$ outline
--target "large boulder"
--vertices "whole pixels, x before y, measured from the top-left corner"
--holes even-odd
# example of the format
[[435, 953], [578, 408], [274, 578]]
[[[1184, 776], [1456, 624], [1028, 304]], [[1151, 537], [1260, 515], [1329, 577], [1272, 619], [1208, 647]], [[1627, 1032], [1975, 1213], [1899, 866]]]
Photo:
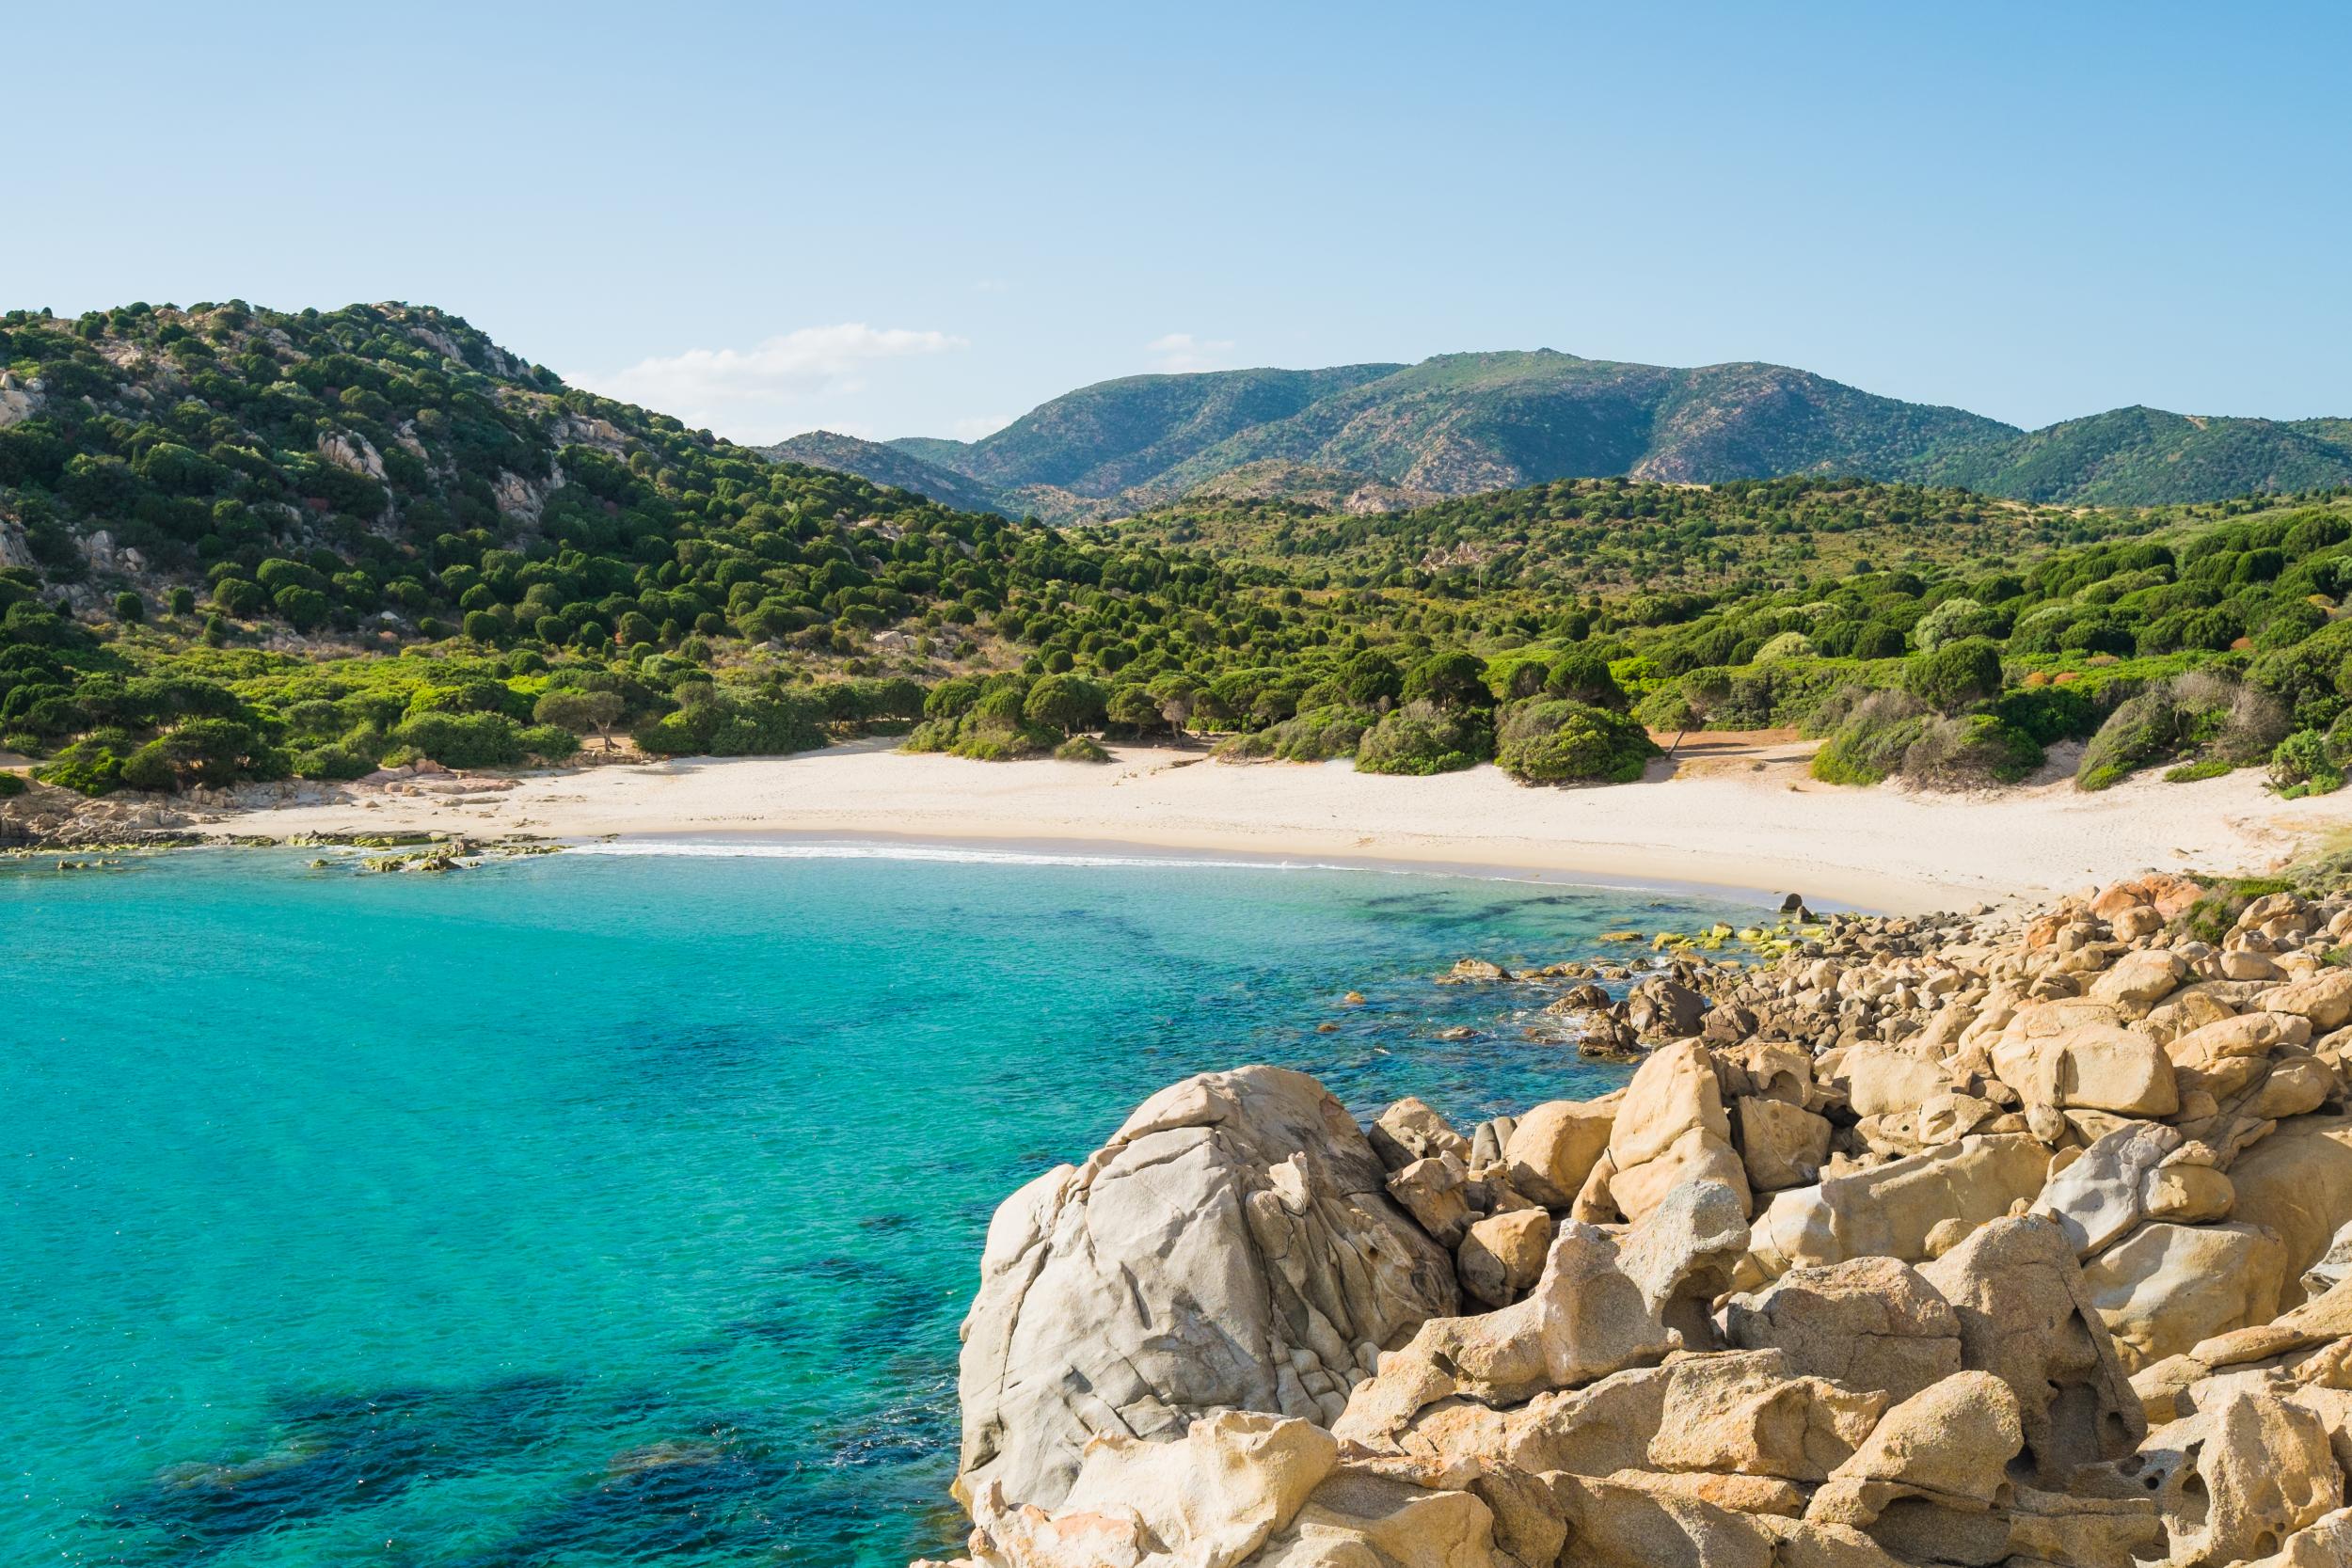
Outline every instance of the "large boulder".
[[1725, 1333], [1731, 1344], [1749, 1350], [1777, 1349], [1793, 1372], [1828, 1379], [1851, 1387], [1883, 1392], [1899, 1403], [1963, 1369], [1959, 1323], [1949, 1305], [1915, 1269], [1892, 1258], [1876, 1257], [1791, 1271], [1760, 1293], [1733, 1297], [1725, 1311]]
[[1565, 1210], [1571, 1206], [1609, 1143], [1617, 1106], [1613, 1099], [1592, 1102], [1555, 1101], [1537, 1104], [1518, 1118], [1502, 1151], [1508, 1178], [1513, 1188], [1550, 1209]]
[[2170, 1536], [2170, 1563], [2229, 1565], [2270, 1555], [2296, 1531], [2309, 1528], [2344, 1504], [2344, 1478], [2330, 1450], [2327, 1427], [2311, 1412], [2265, 1393], [2226, 1386], [2194, 1415], [2152, 1433], [2139, 1452], [2141, 1482], [2157, 1497]]
[[2079, 1467], [2122, 1458], [2146, 1433], [2141, 1402], [2126, 1377], [2066, 1234], [2047, 1219], [2029, 1217], [1993, 1221], [1918, 1272], [1951, 1305], [1959, 1323], [1963, 1367], [1993, 1372], [2017, 1396], [2026, 1449], [2043, 1487], [2063, 1490]]
[[1949, 1221], [1969, 1227], [2007, 1214], [2015, 1203], [2031, 1199], [2042, 1189], [2051, 1150], [2028, 1134], [1973, 1134], [1939, 1148], [1776, 1194], [1754, 1224], [1751, 1242], [1756, 1272], [1768, 1279], [1792, 1267], [1829, 1264], [1865, 1256], [1886, 1256], [1915, 1263], [1929, 1257], [1929, 1236]]
[[2352, 1220], [2352, 1117], [2309, 1117], [2287, 1123], [2237, 1157], [2229, 1171], [2235, 1194], [2233, 1218], [2269, 1228], [2284, 1243], [2287, 1286], [2281, 1305], [2292, 1306], [2302, 1297], [2298, 1278], [2326, 1254], [2337, 1231]]
[[1452, 1314], [1459, 1306], [1452, 1259], [1384, 1191], [1384, 1166], [1343, 1107], [1309, 1076], [1256, 1066], [1192, 1078], [1152, 1096], [1084, 1166], [1061, 1166], [1024, 1187], [1000, 1208], [989, 1229], [979, 1291], [965, 1323], [960, 1385], [964, 1433], [956, 1495], [969, 1506], [982, 1484], [993, 1482], [1000, 1507], [1054, 1507], [1065, 1498], [1089, 1439], [1101, 1434], [1173, 1438], [1198, 1415], [1222, 1409], [1272, 1413], [1328, 1423], [1384, 1348], [1403, 1344], [1426, 1319]]
[[1712, 1058], [1698, 1040], [1683, 1040], [1658, 1050], [1645, 1060], [1627, 1087], [1613, 1123], [1607, 1149], [1608, 1195], [1619, 1213], [1637, 1222], [1663, 1202], [1674, 1189], [1692, 1181], [1719, 1183], [1736, 1193], [1744, 1215], [1751, 1200], [1744, 1165], [1731, 1140], [1730, 1124]]
[[2179, 1131], [2160, 1123], [2128, 1123], [2099, 1138], [2065, 1167], [2050, 1177], [2029, 1212], [2057, 1223], [2081, 1257], [2090, 1257], [2138, 1225], [2147, 1216], [2156, 1172], [2183, 1144]]
[[2020, 1010], [1991, 1051], [1996, 1074], [2028, 1103], [2062, 1110], [2093, 1110], [2136, 1117], [2169, 1117], [2181, 1107], [2173, 1066], [2163, 1046], [2144, 1032], [2090, 1016], [2087, 1005], [2054, 1004]]
[[2151, 1223], [2085, 1264], [2083, 1274], [2091, 1298], [2128, 1372], [2168, 1356], [2187, 1352], [2202, 1340], [2234, 1329], [2268, 1323], [2276, 1315], [2284, 1275], [2284, 1247], [2269, 1230], [2245, 1224], [2201, 1226]]

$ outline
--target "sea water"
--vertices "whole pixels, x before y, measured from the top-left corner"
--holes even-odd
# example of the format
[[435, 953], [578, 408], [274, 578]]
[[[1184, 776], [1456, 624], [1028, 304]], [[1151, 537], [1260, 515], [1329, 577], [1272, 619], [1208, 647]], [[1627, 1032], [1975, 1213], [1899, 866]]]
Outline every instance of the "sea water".
[[80, 1564], [342, 1565], [890, 1564], [955, 1545], [956, 1336], [993, 1205], [1054, 1163], [1082, 1159], [1156, 1087], [1198, 1070], [1270, 1061], [1316, 1072], [1359, 1117], [1414, 1092], [1463, 1123], [1542, 1099], [1602, 1092], [1625, 1073], [1523, 1037], [1528, 993], [1430, 981], [1461, 955], [1533, 962], [1596, 955], [1603, 930], [1755, 918], [1753, 903], [1419, 873], [810, 845], [561, 853], [443, 877], [371, 875], [290, 851], [178, 852], [112, 872], [60, 873], [38, 860], [0, 865], [0, 1562]]

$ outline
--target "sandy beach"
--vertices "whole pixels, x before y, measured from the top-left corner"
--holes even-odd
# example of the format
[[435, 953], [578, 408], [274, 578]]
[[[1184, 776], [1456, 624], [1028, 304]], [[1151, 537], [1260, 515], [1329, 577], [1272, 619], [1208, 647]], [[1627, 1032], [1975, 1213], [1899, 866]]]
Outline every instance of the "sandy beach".
[[692, 759], [605, 767], [412, 793], [357, 786], [342, 800], [238, 813], [208, 822], [210, 832], [262, 834], [421, 829], [564, 838], [741, 835], [905, 838], [982, 845], [1124, 847], [1337, 862], [1398, 862], [1779, 892], [1882, 911], [1918, 911], [2042, 896], [2151, 869], [2243, 873], [2265, 868], [2314, 839], [2352, 824], [2352, 803], [2340, 797], [2288, 803], [2264, 791], [2258, 770], [2182, 785], [2149, 776], [2100, 794], [2077, 793], [2067, 781], [1965, 798], [1821, 785], [1803, 773], [1803, 747], [1763, 741], [1689, 757], [1676, 775], [1630, 785], [1567, 790], [1519, 787], [1492, 767], [1421, 779], [1358, 775], [1348, 765], [1232, 765], [1159, 747], [1119, 747], [1110, 765], [1034, 761], [1007, 764], [898, 753], [879, 741], [781, 759]]

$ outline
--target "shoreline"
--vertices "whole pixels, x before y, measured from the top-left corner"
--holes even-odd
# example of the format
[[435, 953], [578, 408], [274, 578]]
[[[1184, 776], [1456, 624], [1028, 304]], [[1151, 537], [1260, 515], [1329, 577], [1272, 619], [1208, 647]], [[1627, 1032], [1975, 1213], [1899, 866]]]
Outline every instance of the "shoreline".
[[1033, 760], [1001, 764], [898, 752], [870, 741], [783, 758], [681, 759], [501, 778], [453, 778], [431, 786], [347, 786], [300, 801], [246, 804], [189, 824], [208, 836], [433, 830], [476, 837], [656, 840], [848, 839], [1008, 848], [1044, 845], [1064, 852], [1207, 853], [1265, 861], [1370, 863], [1622, 886], [1802, 895], [1815, 902], [1906, 914], [2036, 900], [2154, 870], [2226, 875], [2257, 872], [2290, 857], [2321, 834], [2352, 827], [2352, 799], [2277, 800], [2252, 770], [2182, 785], [2146, 775], [2094, 795], [2063, 782], [1981, 795], [1936, 796], [1820, 784], [1804, 774], [1802, 748], [1779, 748], [1729, 762], [1704, 759], [1641, 784], [1563, 790], [1519, 786], [1491, 767], [1422, 778], [1361, 776], [1343, 765], [1230, 764], [1154, 747], [1119, 746], [1109, 765]]

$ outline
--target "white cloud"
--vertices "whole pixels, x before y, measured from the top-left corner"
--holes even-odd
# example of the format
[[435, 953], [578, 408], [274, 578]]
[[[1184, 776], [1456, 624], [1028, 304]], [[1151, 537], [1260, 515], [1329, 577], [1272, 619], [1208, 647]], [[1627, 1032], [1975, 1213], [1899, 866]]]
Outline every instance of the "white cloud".
[[955, 439], [964, 441], [976, 441], [1005, 428], [1012, 422], [1014, 416], [1003, 415], [984, 415], [958, 419], [952, 422], [951, 433]]
[[1164, 335], [1146, 345], [1146, 352], [1157, 357], [1156, 369], [1168, 372], [1183, 372], [1225, 368], [1236, 344], [1232, 340], [1203, 339], [1190, 333], [1176, 332]]
[[650, 357], [619, 372], [573, 377], [577, 384], [600, 394], [675, 416], [689, 424], [739, 439], [771, 440], [782, 428], [810, 429], [814, 404], [864, 392], [867, 372], [878, 363], [946, 353], [970, 346], [967, 339], [940, 331], [874, 327], [859, 322], [798, 329], [767, 339], [750, 349], [691, 349], [671, 356]]

